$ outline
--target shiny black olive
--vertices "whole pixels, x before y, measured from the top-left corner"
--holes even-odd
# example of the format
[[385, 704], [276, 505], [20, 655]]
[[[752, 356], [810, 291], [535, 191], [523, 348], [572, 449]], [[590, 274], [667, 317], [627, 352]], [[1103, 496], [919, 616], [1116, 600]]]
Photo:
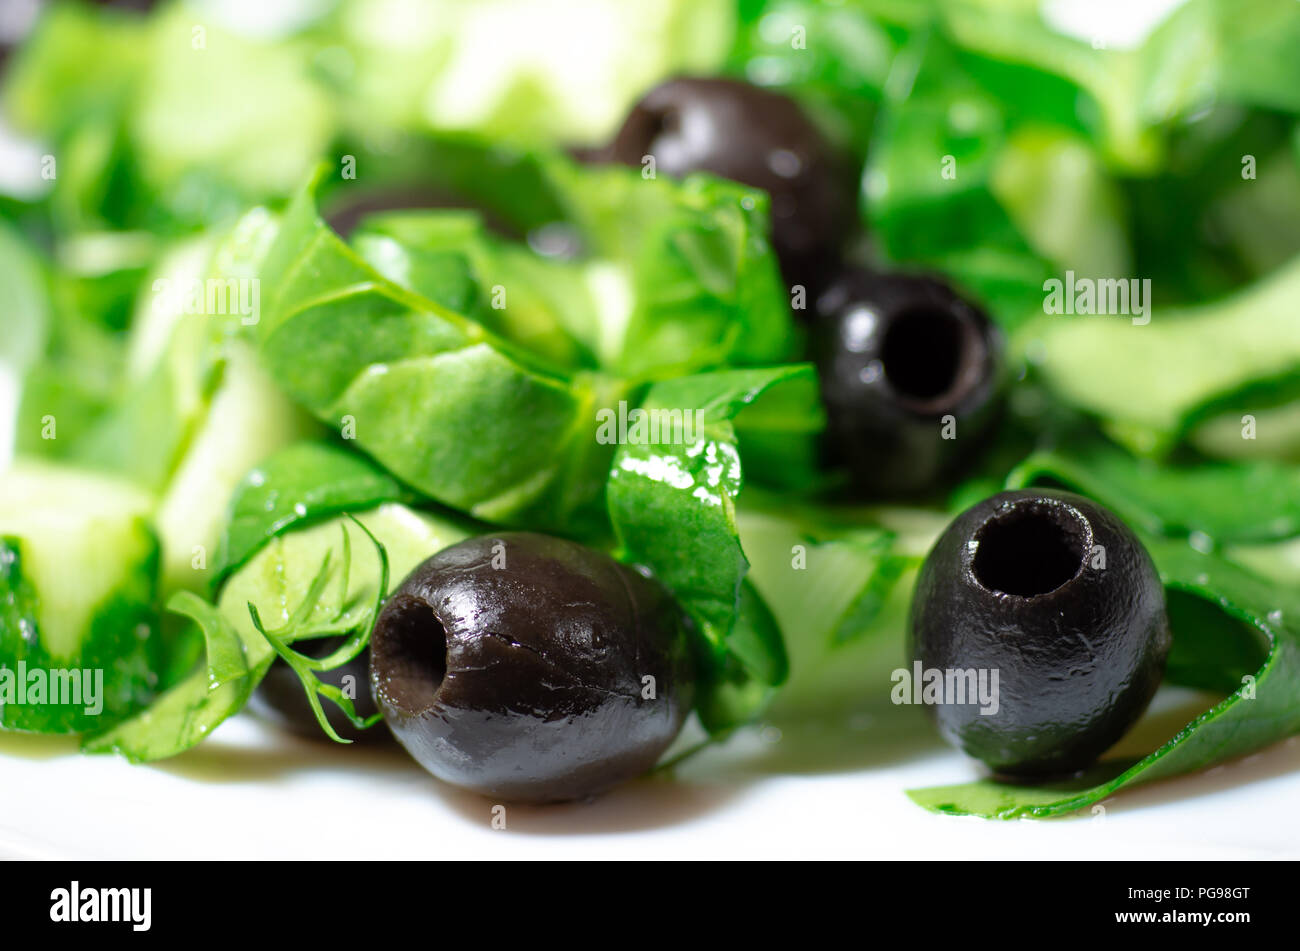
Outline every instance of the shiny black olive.
[[847, 270], [818, 298], [812, 345], [828, 415], [827, 444], [833, 461], [848, 464], [855, 488], [868, 495], [902, 495], [924, 492], [954, 472], [973, 455], [997, 420], [1004, 386], [1001, 336], [987, 316], [941, 281], [928, 277], [877, 273], [855, 268]]
[[396, 738], [429, 772], [449, 783], [507, 801], [546, 802], [588, 797], [649, 770], [676, 736], [691, 706], [693, 691], [691, 653], [679, 609], [662, 586], [607, 556], [570, 541], [529, 533], [506, 533], [470, 539], [445, 549], [417, 567], [388, 599], [371, 636], [371, 675], [377, 703]]
[[[301, 680], [287, 664], [277, 657], [250, 698], [246, 708], [257, 717], [292, 733], [309, 738], [329, 741], [307, 700]], [[378, 712], [369, 685], [369, 668], [368, 651], [363, 654], [339, 668], [329, 671], [318, 671], [317, 676], [324, 682], [345, 690], [352, 698], [357, 713], [366, 718]], [[322, 699], [322, 708], [332, 728], [343, 738], [363, 742], [384, 742], [391, 739], [380, 724], [365, 730], [356, 728], [333, 702]], [[324, 657], [342, 645], [344, 637], [332, 637], [300, 641], [293, 645], [294, 649], [309, 656]]]
[[[1160, 681], [1171, 642], [1163, 590], [1152, 560], [1134, 533], [1108, 510], [1078, 495], [1060, 491], [1024, 490], [1000, 493], [966, 510], [947, 528], [926, 559], [915, 590], [909, 624], [914, 667], [942, 674], [946, 687], [930, 699], [941, 734], [1000, 775], [1029, 777], [1066, 773], [1085, 768], [1130, 728], [1147, 706]], [[972, 699], [982, 676], [987, 696]], [[961, 702], [961, 682], [969, 692]]]
[[654, 156], [656, 172], [678, 177], [697, 171], [706, 171], [765, 191], [771, 197], [772, 243], [788, 283], [818, 287], [827, 267], [838, 259], [839, 250], [856, 216], [856, 185], [848, 166], [795, 102], [785, 96], [729, 78], [676, 78], [653, 88], [632, 109], [606, 151], [610, 160], [640, 167], [647, 156]]

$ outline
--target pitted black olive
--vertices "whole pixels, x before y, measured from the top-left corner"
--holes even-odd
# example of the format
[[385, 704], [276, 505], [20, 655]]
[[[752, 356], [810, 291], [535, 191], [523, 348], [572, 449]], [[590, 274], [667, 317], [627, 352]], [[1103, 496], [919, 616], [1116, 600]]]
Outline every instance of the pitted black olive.
[[848, 465], [856, 489], [871, 495], [900, 495], [924, 492], [957, 470], [973, 454], [998, 418], [1003, 387], [1001, 336], [985, 314], [937, 279], [919, 276], [877, 274], [858, 268], [845, 271], [819, 299], [812, 343], [829, 420], [827, 436], [831, 457]]
[[[964, 511], [944, 532], [926, 559], [916, 586], [909, 625], [913, 658], [924, 671], [936, 671], [955, 690], [964, 681], [967, 702], [944, 687], [930, 706], [944, 737], [1001, 775], [1034, 777], [1082, 770], [1120, 738], [1142, 714], [1159, 685], [1171, 642], [1163, 589], [1151, 559], [1137, 537], [1116, 516], [1095, 503], [1068, 492], [1023, 490], [1003, 492]], [[981, 676], [988, 696], [978, 696]]]
[[[329, 740], [318, 721], [305, 695], [301, 680], [287, 664], [277, 658], [271, 665], [262, 681], [249, 699], [248, 709], [258, 717], [292, 733], [314, 739]], [[345, 690], [352, 698], [356, 712], [363, 717], [371, 717], [377, 710], [369, 684], [369, 663], [367, 651], [335, 670], [317, 672], [317, 676], [324, 682]], [[390, 737], [380, 724], [366, 730], [356, 728], [332, 701], [322, 699], [322, 708], [332, 728], [343, 738], [363, 742], [387, 741]], [[298, 652], [315, 657], [323, 657], [339, 648], [345, 640], [342, 636], [296, 642], [293, 646]]]
[[388, 599], [371, 636], [371, 672], [376, 701], [395, 737], [429, 772], [449, 783], [508, 801], [563, 801], [591, 796], [650, 769], [676, 736], [691, 706], [693, 693], [691, 653], [679, 609], [662, 587], [605, 555], [573, 542], [531, 533], [506, 533], [470, 539], [445, 549], [417, 567]]
[[654, 156], [656, 172], [676, 177], [703, 170], [762, 190], [769, 194], [773, 245], [788, 283], [817, 287], [827, 267], [837, 261], [840, 248], [856, 216], [856, 185], [845, 163], [795, 102], [783, 95], [728, 78], [678, 78], [655, 87], [634, 106], [607, 151], [610, 160], [640, 167], [647, 156]]

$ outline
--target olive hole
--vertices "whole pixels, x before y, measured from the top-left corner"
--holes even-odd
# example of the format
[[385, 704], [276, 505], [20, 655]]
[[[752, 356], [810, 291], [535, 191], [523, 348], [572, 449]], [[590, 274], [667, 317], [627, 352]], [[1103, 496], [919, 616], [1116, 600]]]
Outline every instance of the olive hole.
[[962, 362], [966, 328], [962, 320], [950, 313], [936, 310], [918, 310], [902, 313], [890, 322], [883, 339], [881, 355], [885, 375], [894, 390], [903, 396], [918, 400], [931, 400], [948, 392], [954, 387]]
[[384, 671], [390, 696], [402, 708], [413, 711], [423, 710], [431, 704], [446, 675], [447, 667], [445, 630], [429, 605], [423, 601], [409, 597], [398, 597], [386, 613], [383, 647]]
[[988, 590], [1029, 598], [1054, 591], [1075, 577], [1081, 569], [1086, 555], [1085, 531], [1077, 518], [1063, 508], [1020, 507], [987, 522], [976, 535], [977, 546], [972, 566], [976, 580]]
[[680, 132], [680, 114], [674, 109], [666, 109], [653, 115], [650, 120], [645, 140], [648, 147], [652, 147], [662, 136], [675, 135]]

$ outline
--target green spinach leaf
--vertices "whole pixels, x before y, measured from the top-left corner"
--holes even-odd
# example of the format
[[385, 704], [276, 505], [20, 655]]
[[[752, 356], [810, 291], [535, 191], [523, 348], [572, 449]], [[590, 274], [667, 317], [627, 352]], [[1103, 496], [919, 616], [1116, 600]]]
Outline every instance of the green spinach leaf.
[[607, 369], [633, 379], [660, 379], [727, 364], [764, 364], [790, 358], [795, 341], [789, 300], [768, 241], [768, 199], [765, 193], [699, 173], [677, 182], [665, 176], [650, 178], [621, 166], [587, 168], [553, 159], [543, 162], [546, 178], [571, 222], [588, 243], [588, 261], [609, 263], [596, 271], [601, 340], [597, 348]]
[[810, 366], [795, 365], [770, 369], [720, 371], [662, 382], [652, 387], [641, 409], [647, 421], [659, 420], [659, 430], [625, 440], [613, 462], [607, 494], [610, 516], [624, 559], [647, 566], [673, 593], [697, 627], [705, 647], [699, 706], [707, 727], [717, 733], [750, 719], [789, 671], [778, 629], [760, 596], [743, 584], [748, 565], [737, 530], [735, 501], [743, 482], [733, 419], [771, 390], [786, 386], [801, 389], [806, 403], [816, 402], [815, 377]]
[[118, 753], [133, 762], [149, 762], [173, 756], [204, 741], [218, 725], [243, 707], [275, 657], [266, 639], [243, 638], [215, 607], [191, 592], [177, 592], [168, 603], [169, 610], [190, 618], [202, 631], [208, 651], [206, 662], [134, 717], [110, 729], [84, 738], [83, 751], [90, 753]]
[[255, 467], [242, 481], [234, 494], [217, 561], [216, 581], [218, 585], [272, 538], [302, 524], [338, 515], [346, 511], [361, 512], [385, 502], [412, 501], [410, 491], [361, 455], [327, 443], [309, 442], [286, 447]]
[[761, 0], [740, 3], [741, 22], [728, 59], [728, 68], [756, 85], [771, 87], [795, 98], [832, 139], [856, 155], [867, 154], [875, 113], [898, 42], [887, 26], [874, 18], [859, 4], [828, 5], [809, 0]]
[[1008, 476], [1007, 488], [1021, 488], [1049, 478], [1102, 501], [1133, 526], [1152, 534], [1174, 535], [1200, 533], [1218, 545], [1257, 543], [1283, 539], [1300, 534], [1300, 467], [1265, 462], [1247, 463], [1205, 463], [1181, 466], [1140, 459], [1098, 440], [1033, 454]]
[[614, 405], [628, 393], [625, 384], [593, 373], [565, 374], [494, 335], [472, 320], [386, 280], [340, 240], [316, 214], [310, 187], [290, 207], [264, 273], [270, 310], [257, 328], [262, 358], [284, 389], [409, 485], [437, 501], [492, 521], [579, 534], [603, 524], [600, 495], [613, 450], [594, 439], [597, 408]]
[[[1075, 121], [1076, 88], [1060, 78], [1025, 65], [1012, 66], [975, 57], [958, 48], [944, 31], [934, 28], [914, 32], [894, 60], [863, 181], [865, 210], [871, 227], [891, 261], [939, 269], [976, 295], [1003, 326], [1016, 327], [1042, 308], [1042, 284], [1062, 261], [1070, 267], [1111, 267], [1128, 256], [1115, 199]], [[1012, 85], [1020, 93], [1007, 98], [998, 87]], [[1074, 219], [1061, 228], [1062, 217]]]
[[[783, 287], [768, 240], [768, 197], [760, 191], [699, 173], [680, 181], [617, 165], [579, 165], [562, 155], [539, 150], [519, 152], [493, 143], [435, 137], [413, 146], [431, 155], [418, 180], [426, 188], [430, 180], [492, 212], [492, 223], [527, 234], [529, 246], [490, 234], [473, 212], [445, 211], [389, 213], [368, 218], [352, 242], [365, 259], [384, 276], [566, 369], [593, 368], [638, 381], [659, 379], [728, 364], [766, 364], [789, 358], [797, 345], [787, 290]], [[535, 253], [530, 245], [545, 247], [553, 235], [560, 235], [570, 259]], [[509, 175], [485, 188], [481, 171], [484, 166], [509, 170]], [[477, 149], [478, 159], [469, 170], [460, 168]]]

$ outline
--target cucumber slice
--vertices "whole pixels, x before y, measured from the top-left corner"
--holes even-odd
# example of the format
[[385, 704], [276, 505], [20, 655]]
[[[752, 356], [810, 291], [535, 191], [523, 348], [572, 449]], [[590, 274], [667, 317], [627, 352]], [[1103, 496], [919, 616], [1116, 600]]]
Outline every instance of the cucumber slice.
[[149, 496], [116, 479], [50, 464], [21, 462], [0, 479], [0, 668], [43, 672], [42, 677], [73, 670], [99, 684], [94, 703], [63, 704], [44, 700], [19, 703], [12, 698], [0, 708], [0, 727], [50, 733], [76, 733], [103, 727], [149, 702], [167, 654], [158, 632], [157, 579], [160, 547], [145, 518], [152, 502]]
[[46, 463], [20, 461], [0, 479], [0, 534], [22, 540], [24, 575], [40, 595], [40, 643], [54, 660], [70, 660], [77, 655], [80, 642], [97, 607], [155, 552], [157, 543], [145, 520], [153, 502], [148, 495], [112, 477]]
[[[167, 358], [176, 328], [186, 318], [181, 305], [183, 298], [182, 291], [196, 281], [202, 280], [207, 274], [215, 243], [211, 237], [205, 236], [184, 242], [169, 250], [145, 284], [146, 290], [141, 294], [133, 317], [127, 357], [127, 376], [133, 384], [141, 383]], [[162, 293], [164, 286], [175, 289], [172, 294]]]
[[163, 494], [154, 518], [164, 550], [163, 589], [168, 592], [179, 590], [205, 591], [209, 584], [229, 501], [240, 480], [258, 463], [278, 449], [319, 432], [319, 426], [284, 396], [257, 363], [253, 351], [240, 340], [227, 341], [221, 380], [197, 432]]

